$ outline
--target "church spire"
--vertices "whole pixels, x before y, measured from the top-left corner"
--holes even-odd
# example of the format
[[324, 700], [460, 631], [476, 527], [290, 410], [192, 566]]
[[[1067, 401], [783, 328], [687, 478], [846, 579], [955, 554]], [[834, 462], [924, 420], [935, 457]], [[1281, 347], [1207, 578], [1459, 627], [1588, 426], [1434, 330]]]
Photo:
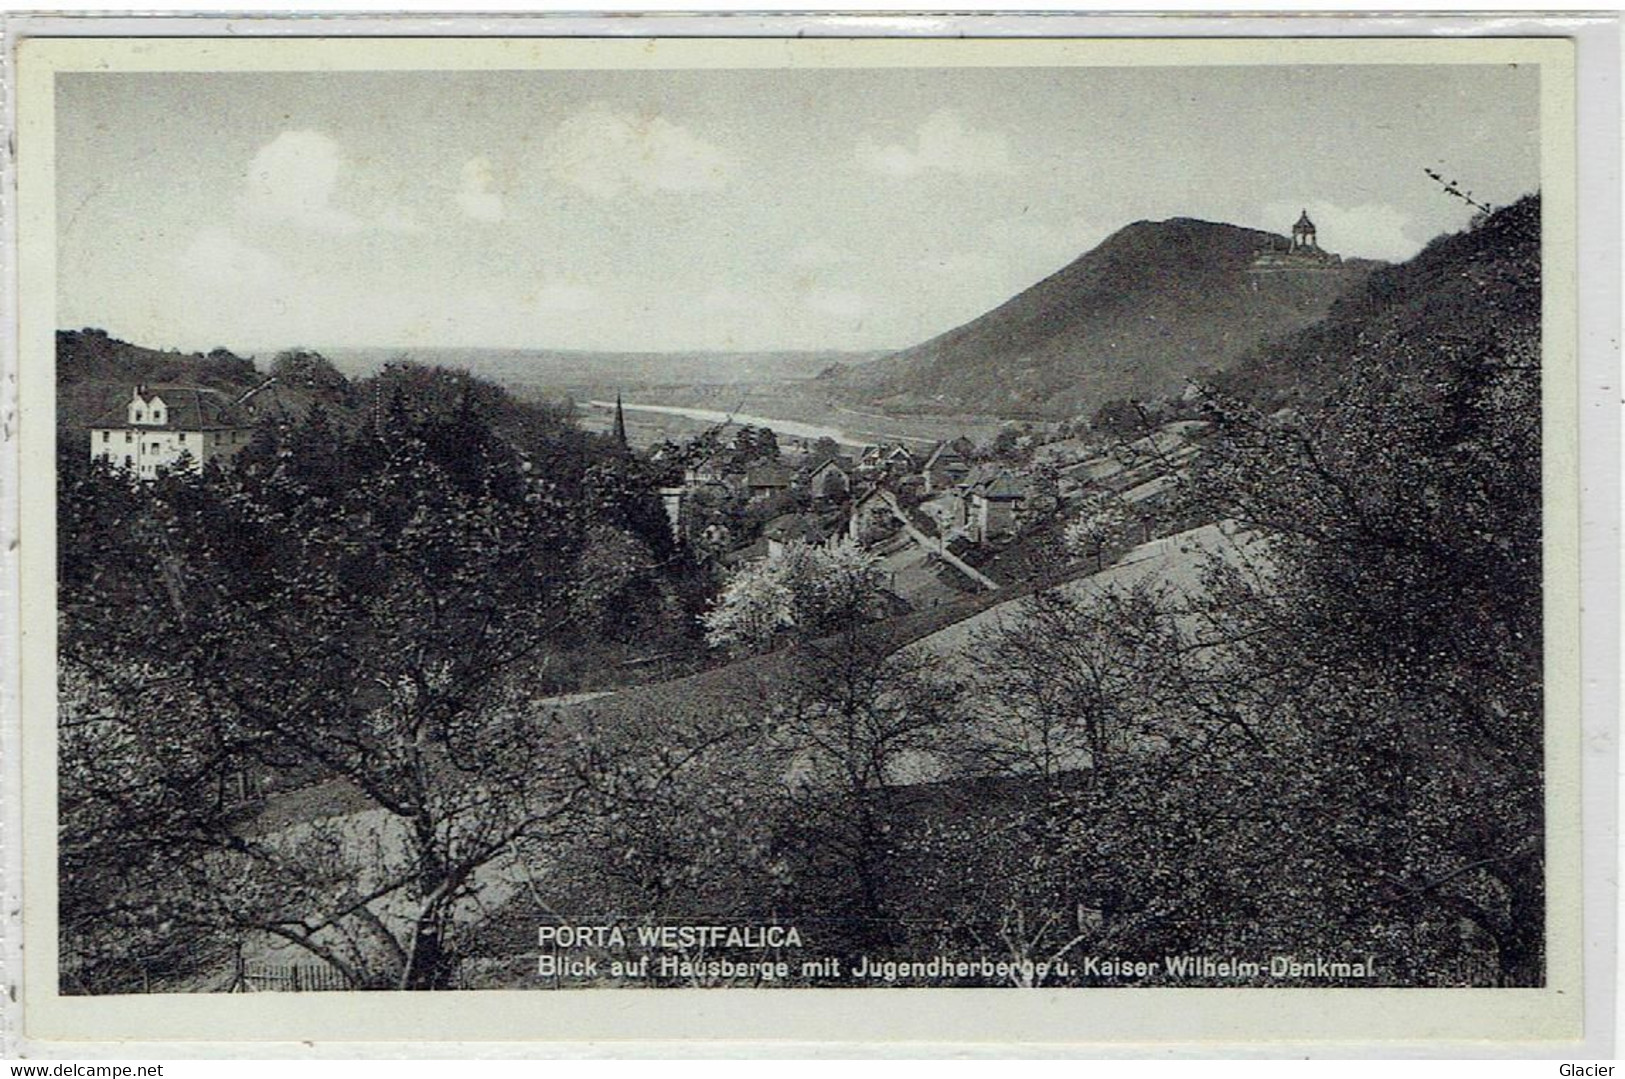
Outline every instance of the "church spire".
[[628, 443], [621, 395], [618, 390], [616, 397], [613, 430], [614, 438], [620, 446], [626, 447]]

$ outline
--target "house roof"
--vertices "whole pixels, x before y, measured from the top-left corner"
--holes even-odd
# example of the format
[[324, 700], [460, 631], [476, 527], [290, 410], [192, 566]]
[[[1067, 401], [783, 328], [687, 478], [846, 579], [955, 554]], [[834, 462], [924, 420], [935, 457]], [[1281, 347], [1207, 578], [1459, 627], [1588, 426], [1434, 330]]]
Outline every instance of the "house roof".
[[991, 500], [1002, 501], [1023, 499], [1026, 494], [1024, 485], [1008, 470], [1000, 470], [996, 474], [982, 478], [975, 486], [974, 493]]
[[1063, 475], [1071, 476], [1081, 472], [1091, 480], [1103, 480], [1124, 471], [1124, 464], [1109, 455], [1089, 458], [1059, 467]]
[[710, 475], [719, 478], [739, 477], [744, 475], [745, 470], [735, 465], [726, 451], [719, 451], [689, 465], [685, 471], [700, 476]]
[[968, 450], [965, 439], [961, 438], [939, 443], [932, 451], [922, 466], [922, 470], [928, 470], [934, 467], [964, 466], [964, 457]]
[[845, 474], [850, 472], [853, 466], [852, 461], [844, 456], [832, 456], [824, 460], [813, 469], [811, 475], [815, 477], [830, 467], [837, 468]]
[[831, 533], [817, 516], [799, 513], [790, 513], [778, 516], [767, 522], [762, 533], [765, 538], [781, 542], [788, 542], [798, 540], [812, 543], [823, 542]]
[[224, 393], [211, 388], [174, 384], [161, 384], [140, 387], [135, 391], [145, 402], [160, 398], [166, 407], [166, 423], [130, 425], [128, 414], [128, 400], [104, 412], [91, 426], [125, 428], [132, 426], [156, 430], [206, 430], [248, 428], [254, 426], [253, 420]]
[[792, 471], [778, 464], [761, 464], [750, 467], [747, 471], [746, 484], [751, 487], [789, 487], [793, 477]]
[[968, 489], [973, 488], [997, 476], [1001, 470], [1001, 466], [991, 463], [984, 462], [968, 466], [960, 480], [960, 486]]
[[1182, 477], [1177, 473], [1159, 475], [1124, 492], [1121, 497], [1124, 502], [1132, 504], [1146, 501], [1178, 486]]
[[852, 508], [856, 509], [875, 501], [885, 501], [885, 488], [879, 483], [866, 488], [854, 501]]

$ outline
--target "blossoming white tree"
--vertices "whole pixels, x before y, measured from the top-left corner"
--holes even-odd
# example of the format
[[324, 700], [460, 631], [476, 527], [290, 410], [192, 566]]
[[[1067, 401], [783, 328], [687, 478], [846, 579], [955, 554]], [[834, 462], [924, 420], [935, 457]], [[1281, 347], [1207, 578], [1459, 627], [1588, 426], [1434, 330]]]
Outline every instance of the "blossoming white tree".
[[769, 650], [784, 634], [793, 633], [807, 640], [867, 621], [876, 614], [884, 577], [876, 559], [849, 541], [828, 548], [794, 541], [770, 558], [743, 567], [731, 577], [714, 608], [703, 617], [710, 645], [745, 652]]

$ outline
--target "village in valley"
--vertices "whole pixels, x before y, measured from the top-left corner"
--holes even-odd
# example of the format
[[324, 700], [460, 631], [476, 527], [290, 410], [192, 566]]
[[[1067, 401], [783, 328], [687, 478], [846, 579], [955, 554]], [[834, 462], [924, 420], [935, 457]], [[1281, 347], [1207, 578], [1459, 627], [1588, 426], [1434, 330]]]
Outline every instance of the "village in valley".
[[[902, 441], [845, 448], [830, 438], [817, 443], [793, 438], [784, 446], [748, 427], [733, 434], [721, 448], [682, 468], [682, 482], [660, 490], [675, 535], [716, 553], [725, 566], [780, 556], [788, 542], [822, 545], [850, 542], [876, 555], [890, 592], [904, 610], [938, 604], [942, 599], [1019, 582], [1045, 552], [1033, 549], [1027, 562], [1018, 562], [1021, 544], [1064, 541], [1056, 522], [1069, 523], [1088, 499], [1109, 500], [1121, 507], [1121, 536], [1101, 536], [1098, 548], [1151, 538], [1156, 507], [1177, 484], [1205, 422], [1195, 419], [1165, 423], [1141, 434], [1071, 437], [1011, 423], [987, 446], [964, 437], [912, 447]], [[977, 567], [987, 564], [1002, 580]]]

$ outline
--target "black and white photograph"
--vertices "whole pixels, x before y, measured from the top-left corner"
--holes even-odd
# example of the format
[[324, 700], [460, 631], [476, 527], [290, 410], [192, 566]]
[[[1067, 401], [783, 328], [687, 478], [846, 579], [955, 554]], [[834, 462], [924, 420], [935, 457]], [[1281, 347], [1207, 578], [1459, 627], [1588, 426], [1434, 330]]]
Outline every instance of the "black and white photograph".
[[462, 69], [269, 65], [57, 71], [52, 97], [55, 570], [55, 991], [60, 997], [457, 991], [898, 990], [1546, 989], [1554, 967], [1544, 390], [1543, 244], [1572, 243], [1567, 216], [1544, 215], [1550, 60], [1314, 59], [1152, 62], [1099, 46], [1085, 62], [814, 63], [598, 64], [512, 61]]

